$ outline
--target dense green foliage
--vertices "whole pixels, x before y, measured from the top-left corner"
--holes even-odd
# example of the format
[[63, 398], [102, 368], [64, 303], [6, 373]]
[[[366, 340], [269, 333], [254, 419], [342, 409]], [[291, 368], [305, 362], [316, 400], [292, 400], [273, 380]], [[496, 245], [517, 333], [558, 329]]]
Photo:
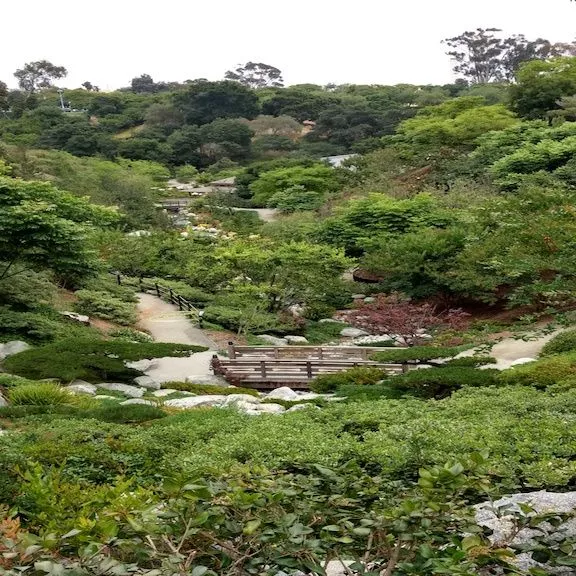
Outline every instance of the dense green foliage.
[[72, 339], [64, 340], [25, 351], [10, 357], [4, 363], [5, 368], [15, 374], [33, 379], [54, 378], [66, 382], [79, 379], [95, 382], [109, 381], [116, 382], [130, 381], [141, 373], [124, 365], [124, 361], [134, 361], [147, 358], [170, 356], [185, 356], [191, 353], [205, 350], [204, 347], [179, 344], [149, 343], [134, 343], [120, 340]]

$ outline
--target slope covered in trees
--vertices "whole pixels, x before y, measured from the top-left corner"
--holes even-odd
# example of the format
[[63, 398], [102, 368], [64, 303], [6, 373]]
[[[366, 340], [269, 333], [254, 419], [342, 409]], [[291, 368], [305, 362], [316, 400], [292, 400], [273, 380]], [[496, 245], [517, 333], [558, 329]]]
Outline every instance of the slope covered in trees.
[[[576, 304], [576, 88], [571, 47], [517, 36], [499, 39], [495, 30], [481, 30], [448, 40], [463, 80], [444, 86], [284, 86], [279, 69], [254, 61], [228, 72], [224, 81], [156, 82], [146, 74], [132, 80], [130, 88], [106, 93], [86, 81], [83, 89], [59, 91], [51, 84], [67, 71], [42, 60], [19, 69], [20, 91], [0, 90], [0, 341], [22, 340], [33, 347], [0, 361], [0, 574], [211, 576], [301, 574], [322, 576], [344, 560], [350, 574], [389, 576], [520, 574], [536, 576], [574, 565], [574, 538], [537, 536], [520, 551], [510, 535], [496, 541], [475, 525], [473, 504], [516, 491], [571, 491], [576, 483], [574, 417], [576, 405], [576, 338], [572, 329], [551, 339], [537, 361], [498, 372], [487, 353], [497, 333], [574, 324]], [[163, 390], [137, 390], [137, 398], [123, 397], [149, 357], [186, 356], [202, 348], [152, 342], [134, 327], [138, 277], [161, 282], [203, 310], [204, 327], [253, 344], [261, 334], [305, 337], [311, 345], [338, 341], [343, 327], [351, 324], [401, 345], [373, 355], [375, 360], [430, 366], [393, 376], [370, 366], [316, 378], [313, 389], [337, 394], [338, 403], [315, 397], [308, 407], [273, 401], [278, 414], [252, 416], [241, 410], [255, 392], [179, 382], [164, 383]], [[231, 399], [222, 406], [180, 412], [165, 400], [221, 391]], [[194, 186], [233, 177], [235, 186], [196, 197], [167, 185], [173, 177]], [[158, 203], [176, 193], [190, 205], [172, 218]], [[276, 208], [276, 219], [266, 223], [239, 208]], [[100, 319], [90, 327], [70, 320], [69, 309]], [[541, 564], [530, 571], [515, 561], [522, 550]], [[528, 507], [514, 515], [518, 529], [530, 521]], [[474, 344], [479, 354], [452, 358]], [[111, 270], [126, 275], [125, 285], [115, 283]], [[370, 284], [350, 280], [352, 268]], [[556, 513], [552, 526], [568, 519]], [[337, 153], [352, 157], [322, 160]]]

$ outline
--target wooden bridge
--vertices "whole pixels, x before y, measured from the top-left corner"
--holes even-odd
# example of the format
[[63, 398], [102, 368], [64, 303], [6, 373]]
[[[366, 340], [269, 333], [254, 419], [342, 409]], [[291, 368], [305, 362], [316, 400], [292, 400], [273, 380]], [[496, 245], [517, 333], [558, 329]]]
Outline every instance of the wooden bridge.
[[377, 367], [391, 375], [395, 375], [407, 371], [409, 367], [404, 364], [381, 363], [369, 360], [370, 354], [382, 348], [307, 346], [263, 347], [235, 346], [230, 343], [228, 349], [229, 359], [213, 358], [213, 368], [215, 373], [223, 376], [232, 383], [256, 389], [268, 390], [284, 386], [307, 391], [311, 380], [320, 375], [337, 373], [355, 367]]

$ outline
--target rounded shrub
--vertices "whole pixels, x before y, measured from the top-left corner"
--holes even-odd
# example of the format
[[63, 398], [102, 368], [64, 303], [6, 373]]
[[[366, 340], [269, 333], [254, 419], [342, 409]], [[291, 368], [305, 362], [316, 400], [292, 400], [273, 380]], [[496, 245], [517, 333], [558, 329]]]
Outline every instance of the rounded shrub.
[[469, 367], [455, 366], [453, 367], [431, 368], [419, 370], [413, 370], [401, 375], [393, 377], [388, 381], [391, 388], [409, 395], [424, 398], [442, 398], [448, 396], [453, 391], [463, 387], [484, 387], [498, 384], [498, 377], [500, 373], [496, 370], [481, 370]]
[[320, 393], [328, 393], [335, 392], [339, 387], [352, 385], [361, 386], [367, 386], [374, 385], [386, 377], [386, 372], [381, 369], [373, 367], [356, 367], [345, 371], [333, 374], [326, 374], [318, 376], [310, 382], [310, 389], [315, 392]]
[[543, 389], [554, 385], [563, 380], [576, 376], [576, 353], [546, 357], [532, 363], [516, 366], [502, 372], [499, 377], [500, 383], [507, 385], [518, 385], [531, 386]]
[[541, 352], [541, 356], [548, 356], [554, 354], [576, 351], [576, 329], [559, 333], [545, 344]]

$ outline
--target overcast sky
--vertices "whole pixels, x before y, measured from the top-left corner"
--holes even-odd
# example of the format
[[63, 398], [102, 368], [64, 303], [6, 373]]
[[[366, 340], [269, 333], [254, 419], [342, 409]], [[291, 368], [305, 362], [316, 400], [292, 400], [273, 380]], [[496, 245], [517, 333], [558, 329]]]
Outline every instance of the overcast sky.
[[68, 69], [69, 75], [59, 85], [77, 88], [83, 81], [90, 81], [105, 90], [128, 85], [131, 78], [148, 72], [155, 80], [180, 81], [197, 78], [222, 79], [225, 71], [249, 60], [268, 63], [282, 69], [286, 84], [306, 83], [441, 84], [452, 80], [451, 65], [440, 40], [477, 27], [499, 27], [509, 34], [524, 33], [528, 38], [543, 37], [553, 41], [572, 41], [576, 35], [576, 5], [568, 0], [485, 0], [478, 2], [462, 0], [79, 0], [72, 2], [42, 0], [4, 1], [0, 10], [0, 79], [15, 87], [14, 71], [26, 62], [47, 59]]

